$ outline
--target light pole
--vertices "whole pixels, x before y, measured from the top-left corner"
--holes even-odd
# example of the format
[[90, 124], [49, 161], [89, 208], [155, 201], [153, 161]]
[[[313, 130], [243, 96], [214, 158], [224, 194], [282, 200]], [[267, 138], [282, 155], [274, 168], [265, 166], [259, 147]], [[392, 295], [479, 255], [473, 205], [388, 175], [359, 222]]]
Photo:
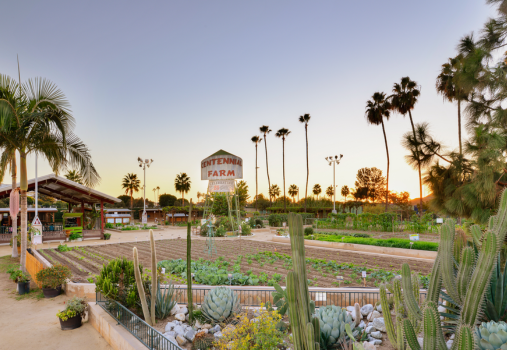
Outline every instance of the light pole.
[[143, 206], [142, 224], [147, 223], [146, 204], [146, 167], [148, 167], [148, 169], [153, 162], [153, 159], [146, 159], [144, 160], [139, 157], [138, 158], [139, 167], [142, 167], [144, 172], [144, 177], [143, 190], [144, 194], [143, 195], [144, 199], [143, 202], [144, 208]]
[[332, 156], [324, 158], [327, 160], [330, 166], [333, 165], [333, 209], [332, 213], [336, 214], [337, 212], [335, 207], [336, 199], [336, 195], [335, 176], [335, 168], [336, 164], [339, 164], [343, 156], [341, 153], [340, 156], [335, 155], [334, 158]]

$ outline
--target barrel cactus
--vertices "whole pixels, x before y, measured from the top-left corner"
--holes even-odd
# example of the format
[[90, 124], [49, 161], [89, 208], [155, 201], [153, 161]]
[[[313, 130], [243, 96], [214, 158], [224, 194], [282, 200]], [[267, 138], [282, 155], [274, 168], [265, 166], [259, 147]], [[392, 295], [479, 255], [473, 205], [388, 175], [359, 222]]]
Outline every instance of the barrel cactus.
[[480, 349], [487, 350], [496, 350], [498, 349], [507, 350], [507, 325], [504, 321], [498, 322], [491, 321], [486, 323], [484, 322], [478, 327], [477, 332], [477, 338], [479, 341], [479, 345]]
[[326, 348], [333, 346], [346, 335], [345, 329], [345, 325], [349, 324], [352, 330], [355, 326], [355, 325], [350, 314], [348, 314], [346, 310], [333, 305], [322, 307], [320, 307], [316, 315], [319, 320], [321, 332], [321, 343], [326, 346]]
[[201, 309], [204, 316], [210, 320], [217, 322], [222, 322], [241, 311], [241, 307], [238, 296], [233, 290], [225, 287], [216, 287], [218, 288], [211, 289], [205, 298]]

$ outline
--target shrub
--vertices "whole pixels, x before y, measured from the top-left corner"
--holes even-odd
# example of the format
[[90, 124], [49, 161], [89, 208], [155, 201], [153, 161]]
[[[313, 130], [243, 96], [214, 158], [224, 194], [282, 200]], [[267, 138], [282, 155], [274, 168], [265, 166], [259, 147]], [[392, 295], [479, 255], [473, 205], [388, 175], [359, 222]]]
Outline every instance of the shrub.
[[65, 245], [61, 245], [61, 243], [57, 248], [58, 251], [62, 252], [71, 251], [72, 249], [72, 248], [67, 246], [65, 243]]
[[264, 224], [262, 219], [257, 218], [256, 220], [255, 218], [255, 226], [258, 228], [264, 228]]
[[242, 223], [241, 226], [241, 235], [246, 236], [251, 234], [251, 226], [247, 223]]
[[104, 233], [104, 239], [107, 240], [111, 237], [111, 234], [109, 233]]
[[363, 238], [357, 237], [346, 237], [338, 235], [319, 235], [316, 239], [320, 241], [337, 242], [368, 245], [376, 246], [389, 247], [410, 249], [433, 251], [438, 251], [438, 243], [433, 242], [417, 241], [413, 242], [412, 248], [410, 244], [412, 242], [407, 239], [394, 238], [386, 239]]
[[[269, 224], [270, 226], [277, 227], [282, 226], [282, 223], [285, 222], [288, 224], [288, 214], [270, 214], [268, 218]], [[315, 214], [311, 213], [298, 213], [298, 215], [301, 215], [304, 223], [306, 218], [313, 218]]]
[[15, 282], [18, 283], [25, 283], [29, 281], [30, 279], [30, 275], [26, 273], [25, 273], [21, 270], [21, 266], [16, 268], [11, 268], [7, 270], [7, 274], [8, 272], [10, 274], [9, 278]]
[[365, 233], [355, 233], [351, 236], [353, 237], [364, 238], [368, 238], [371, 236]]
[[70, 269], [66, 266], [62, 265], [55, 265], [49, 268], [45, 268], [36, 274], [36, 279], [42, 284], [42, 288], [52, 288], [54, 289], [62, 285], [66, 280], [66, 279], [70, 278], [72, 274]]
[[[134, 266], [133, 262], [122, 257], [109, 261], [108, 265], [104, 265], [96, 279], [96, 292], [99, 292], [107, 298], [118, 301], [123, 305], [127, 307], [132, 307], [136, 306], [137, 290], [134, 272]], [[142, 265], [139, 266], [141, 276], [143, 272]]]
[[105, 228], [108, 229], [113, 229], [115, 227], [113, 223], [105, 223]]
[[312, 227], [306, 227], [304, 230], [304, 235], [306, 236], [314, 234], [314, 231]]
[[75, 232], [73, 233], [71, 233], [69, 237], [69, 240], [75, 240], [79, 238], [82, 238], [83, 237], [81, 233]]

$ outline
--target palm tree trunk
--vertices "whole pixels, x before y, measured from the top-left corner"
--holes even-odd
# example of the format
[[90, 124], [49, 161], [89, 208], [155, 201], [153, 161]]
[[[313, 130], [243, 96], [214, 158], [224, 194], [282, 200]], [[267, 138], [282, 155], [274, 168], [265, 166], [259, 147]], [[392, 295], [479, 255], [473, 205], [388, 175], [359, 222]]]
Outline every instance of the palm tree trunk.
[[306, 146], [306, 153], [307, 171], [306, 187], [305, 192], [305, 205], [304, 210], [306, 214], [307, 211], [307, 195], [309, 176], [309, 168], [308, 149], [308, 143], [307, 128], [308, 124], [305, 124], [305, 128]]
[[458, 99], [458, 127], [459, 143], [459, 147], [460, 155], [462, 155], [462, 149], [461, 132], [461, 101], [462, 100]]
[[23, 272], [26, 272], [26, 260], [27, 238], [27, 187], [28, 189], [27, 180], [27, 173], [26, 158], [26, 154], [20, 152], [20, 188], [21, 210], [21, 268]]
[[256, 196], [255, 198], [256, 202], [256, 206], [255, 207], [257, 212], [258, 210], [258, 168], [257, 164], [258, 148], [257, 142], [255, 145], [256, 153]]
[[184, 193], [182, 190], [181, 194], [182, 192], [182, 208], [184, 205]]
[[[418, 165], [419, 181], [420, 187], [419, 185], [420, 193], [420, 199], [419, 216], [422, 217], [423, 205], [422, 185], [421, 166], [419, 155], [419, 150], [417, 146], [416, 149], [416, 155], [418, 159]], [[414, 140], [416, 140], [415, 128], [414, 125], [410, 110], [409, 111], [409, 115], [413, 133]]]
[[[12, 255], [13, 259], [18, 257], [17, 246], [17, 214], [16, 216], [13, 220], [11, 217], [12, 221], [12, 240], [13, 238]], [[13, 158], [11, 162], [12, 185], [12, 187], [11, 191], [14, 191], [16, 187], [17, 183], [17, 170], [16, 157], [16, 153], [14, 150]]]
[[[264, 133], [265, 148], [266, 160], [267, 177], [268, 179], [268, 189], [270, 189], [271, 188], [270, 181], [268, 165], [268, 159], [267, 146], [267, 142], [266, 133]], [[272, 200], [270, 191], [268, 191], [268, 192], [270, 199], [270, 204]]]
[[383, 120], [382, 118], [382, 126], [385, 142], [387, 158], [387, 176], [386, 193], [385, 212], [387, 212], [388, 208], [388, 204], [389, 186], [389, 164], [390, 166], [389, 155], [388, 146], [386, 134]]
[[283, 138], [283, 177], [284, 195], [284, 212], [286, 212], [286, 197], [285, 180], [285, 170], [284, 153], [284, 144], [285, 138]]
[[130, 192], [131, 206], [131, 211], [133, 208], [133, 191], [131, 188]]

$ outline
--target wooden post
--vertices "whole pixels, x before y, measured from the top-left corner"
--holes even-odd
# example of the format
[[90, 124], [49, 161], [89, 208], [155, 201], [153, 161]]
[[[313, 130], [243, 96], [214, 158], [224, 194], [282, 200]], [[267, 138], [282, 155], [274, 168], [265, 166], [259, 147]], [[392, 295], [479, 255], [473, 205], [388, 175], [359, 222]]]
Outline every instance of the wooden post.
[[104, 211], [103, 200], [101, 200], [100, 203], [100, 208], [101, 226], [101, 238], [104, 239]]

